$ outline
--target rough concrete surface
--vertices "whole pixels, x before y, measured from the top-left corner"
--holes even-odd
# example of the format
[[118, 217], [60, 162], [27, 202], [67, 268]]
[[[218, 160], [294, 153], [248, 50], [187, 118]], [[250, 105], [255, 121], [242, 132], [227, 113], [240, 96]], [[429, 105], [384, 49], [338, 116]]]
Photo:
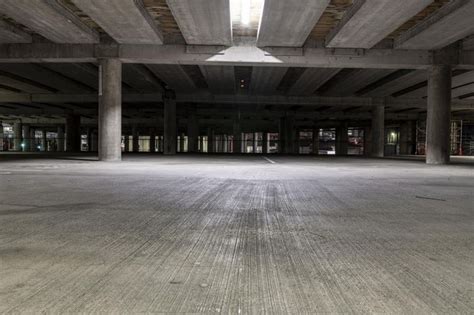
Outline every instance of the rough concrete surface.
[[438, 313], [473, 313], [474, 255], [473, 207], [474, 168], [472, 163], [443, 166], [429, 166], [420, 161], [344, 158], [261, 156], [174, 156], [126, 155], [123, 162], [111, 163], [98, 162], [88, 156], [69, 157], [64, 155], [54, 157], [2, 155], [0, 161], [0, 312], [95, 313], [181, 312], [196, 313], [397, 313], [409, 314]]

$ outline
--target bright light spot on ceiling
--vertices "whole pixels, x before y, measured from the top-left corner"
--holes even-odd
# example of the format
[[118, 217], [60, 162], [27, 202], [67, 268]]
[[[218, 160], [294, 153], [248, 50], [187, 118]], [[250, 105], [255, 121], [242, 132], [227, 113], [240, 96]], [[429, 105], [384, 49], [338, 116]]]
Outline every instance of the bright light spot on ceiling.
[[243, 28], [252, 28], [257, 29], [259, 23], [263, 8], [264, 0], [230, 0], [230, 5], [232, 24], [234, 27]]
[[249, 25], [250, 21], [250, 0], [241, 0], [241, 13], [240, 20], [241, 24], [245, 26]]

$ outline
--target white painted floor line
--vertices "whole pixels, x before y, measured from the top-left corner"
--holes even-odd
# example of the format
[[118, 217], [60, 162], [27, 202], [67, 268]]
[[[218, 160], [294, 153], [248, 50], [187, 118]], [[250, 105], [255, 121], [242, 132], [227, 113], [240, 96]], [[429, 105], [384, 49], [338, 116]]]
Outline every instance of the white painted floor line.
[[276, 164], [276, 162], [264, 156], [262, 157], [270, 163], [275, 164]]

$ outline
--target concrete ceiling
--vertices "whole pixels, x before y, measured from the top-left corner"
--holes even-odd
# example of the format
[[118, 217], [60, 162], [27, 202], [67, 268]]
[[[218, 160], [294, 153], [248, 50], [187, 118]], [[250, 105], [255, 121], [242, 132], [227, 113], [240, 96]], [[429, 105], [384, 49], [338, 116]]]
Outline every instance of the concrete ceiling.
[[[308, 0], [248, 0], [249, 8], [240, 0], [195, 0], [191, 1], [169, 0], [2, 0], [0, 4], [0, 63], [0, 92], [0, 96], [14, 94], [27, 95], [42, 95], [43, 99], [59, 94], [80, 95], [79, 99], [86, 99], [98, 90], [98, 57], [117, 57], [123, 59], [123, 91], [127, 94], [146, 94], [161, 93], [166, 89], [173, 89], [177, 94], [194, 95], [189, 99], [197, 99], [203, 95], [229, 95], [291, 97], [310, 97], [317, 95], [335, 98], [340, 97], [382, 98], [386, 97], [423, 99], [426, 95], [426, 70], [432, 62], [432, 49], [440, 49], [459, 41], [463, 43], [457, 51], [459, 59], [454, 66], [464, 71], [453, 76], [453, 99], [470, 99], [474, 89], [474, 82], [468, 70], [474, 70], [474, 27], [471, 20], [474, 13], [473, 0], [415, 0], [411, 1], [341, 0], [312, 1]], [[24, 110], [28, 102], [22, 102]]]

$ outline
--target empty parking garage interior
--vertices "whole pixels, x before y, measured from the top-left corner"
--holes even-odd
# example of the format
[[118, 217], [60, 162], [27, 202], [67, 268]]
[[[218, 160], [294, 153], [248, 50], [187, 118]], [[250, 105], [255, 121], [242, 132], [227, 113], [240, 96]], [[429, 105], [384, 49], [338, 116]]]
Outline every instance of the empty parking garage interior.
[[99, 0], [0, 0], [0, 313], [101, 313], [350, 314], [472, 314], [474, 307], [474, 1], [468, 0]]

